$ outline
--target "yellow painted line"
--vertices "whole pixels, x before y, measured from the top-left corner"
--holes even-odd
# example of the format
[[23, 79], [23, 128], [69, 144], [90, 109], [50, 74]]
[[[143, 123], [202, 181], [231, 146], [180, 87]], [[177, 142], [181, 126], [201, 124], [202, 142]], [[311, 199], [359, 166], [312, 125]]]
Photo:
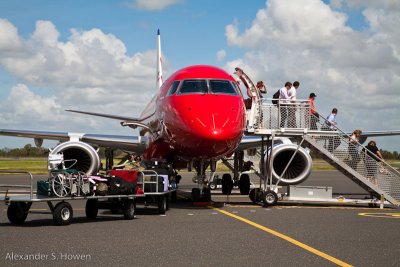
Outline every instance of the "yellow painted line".
[[[326, 207], [318, 206], [272, 206], [267, 208], [272, 209], [329, 209], [350, 210], [374, 210], [374, 208], [365, 207], [353, 207], [333, 206]], [[264, 206], [258, 205], [244, 205], [226, 204], [225, 207], [240, 208], [265, 208]], [[394, 210], [390, 208], [385, 208], [381, 209], [379, 208], [375, 208], [377, 210]]]
[[313, 248], [290, 237], [273, 230], [251, 221], [231, 213], [224, 210], [218, 208], [210, 207], [212, 209], [231, 217], [241, 221], [259, 229], [266, 232], [283, 239], [310, 252], [327, 260], [331, 262], [340, 266], [353, 266], [349, 264], [331, 256], [323, 252]]
[[400, 213], [359, 213], [358, 215], [362, 216], [371, 217], [387, 218], [394, 219], [400, 219]]

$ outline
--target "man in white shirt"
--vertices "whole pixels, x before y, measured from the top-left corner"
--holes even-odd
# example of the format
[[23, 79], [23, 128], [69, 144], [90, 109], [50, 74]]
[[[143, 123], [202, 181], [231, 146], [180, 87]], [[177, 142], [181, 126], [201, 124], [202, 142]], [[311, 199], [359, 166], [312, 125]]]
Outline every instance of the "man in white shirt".
[[283, 128], [285, 127], [285, 123], [287, 119], [287, 104], [289, 103], [290, 99], [288, 92], [292, 85], [290, 82], [286, 82], [284, 87], [283, 87], [278, 91], [280, 91], [279, 100], [279, 105], [278, 105], [280, 112], [280, 127]]
[[[337, 108], [333, 108], [331, 113], [328, 117], [326, 121], [326, 124], [329, 126], [329, 130], [334, 131], [338, 130], [337, 129], [337, 124], [336, 117], [338, 112]], [[327, 149], [332, 153], [340, 144], [340, 138], [337, 136], [333, 137], [329, 137], [329, 143]]]
[[288, 115], [289, 119], [288, 124], [288, 128], [297, 128], [296, 117], [296, 96], [297, 90], [300, 84], [298, 81], [295, 81], [291, 87], [288, 91], [288, 95], [292, 104], [293, 105], [288, 106]]

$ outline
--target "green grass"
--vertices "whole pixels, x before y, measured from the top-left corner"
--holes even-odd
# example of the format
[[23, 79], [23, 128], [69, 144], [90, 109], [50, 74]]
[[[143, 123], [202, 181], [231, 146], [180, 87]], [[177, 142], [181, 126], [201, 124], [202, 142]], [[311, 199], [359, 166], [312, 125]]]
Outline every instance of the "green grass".
[[[0, 170], [15, 170], [28, 171], [34, 174], [47, 174], [47, 159], [23, 158], [25, 159], [0, 159]], [[313, 159], [313, 170], [334, 170], [334, 167], [333, 167], [323, 160], [319, 159]], [[217, 167], [217, 172], [229, 172], [229, 170], [223, 163], [219, 163]], [[400, 160], [390, 160], [387, 162], [395, 168], [400, 168]], [[119, 163], [119, 159], [115, 159], [115, 164]], [[106, 161], [102, 161], [104, 165]]]
[[0, 159], [0, 170], [15, 170], [28, 171], [32, 173], [33, 174], [42, 174], [47, 173], [47, 160], [41, 159]]

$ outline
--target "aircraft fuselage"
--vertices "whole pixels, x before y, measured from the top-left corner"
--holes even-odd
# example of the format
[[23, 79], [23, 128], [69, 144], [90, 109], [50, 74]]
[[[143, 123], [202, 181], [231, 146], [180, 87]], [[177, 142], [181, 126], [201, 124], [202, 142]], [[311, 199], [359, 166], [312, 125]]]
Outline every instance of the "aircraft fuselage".
[[[159, 92], [145, 109], [141, 116], [152, 131], [150, 144], [143, 156], [148, 159], [153, 158], [171, 158], [176, 157], [187, 160], [194, 159], [213, 159], [232, 154], [239, 144], [241, 140], [245, 126], [245, 109], [242, 95], [233, 77], [223, 70], [212, 66], [198, 65], [184, 68], [171, 75], [164, 83]], [[151, 135], [142, 131], [142, 134]]]

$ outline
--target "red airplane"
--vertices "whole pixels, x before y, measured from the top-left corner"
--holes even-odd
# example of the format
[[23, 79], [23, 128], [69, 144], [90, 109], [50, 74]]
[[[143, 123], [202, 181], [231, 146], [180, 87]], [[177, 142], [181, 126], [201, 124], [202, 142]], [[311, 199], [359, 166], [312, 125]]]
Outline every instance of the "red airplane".
[[[121, 121], [121, 125], [133, 128], [141, 128], [139, 136], [128, 136], [21, 130], [0, 129], [0, 135], [34, 138], [36, 145], [40, 146], [44, 139], [64, 141], [52, 150], [51, 154], [63, 153], [65, 159], [74, 159], [78, 161], [73, 167], [88, 174], [97, 173], [100, 167], [100, 160], [95, 147], [104, 147], [111, 150], [118, 149], [139, 154], [146, 160], [163, 160], [167, 162], [170, 170], [177, 174], [176, 170], [187, 168], [191, 170], [193, 166], [197, 172], [197, 180], [206, 181], [205, 170], [209, 165], [212, 172], [215, 172], [216, 162], [234, 154], [235, 163], [233, 167], [234, 179], [238, 182], [241, 193], [248, 194], [250, 187], [250, 182], [248, 174], [238, 177], [243, 168], [244, 151], [249, 149], [254, 152], [254, 148], [261, 147], [262, 141], [260, 137], [245, 135], [246, 126], [246, 111], [242, 93], [235, 79], [229, 74], [220, 68], [204, 65], [190, 66], [177, 71], [164, 82], [162, 74], [160, 36], [158, 31], [158, 53], [157, 84], [160, 89], [138, 118], [73, 110], [67, 111], [115, 119]], [[281, 180], [281, 184], [297, 184], [302, 182], [310, 175], [312, 160], [309, 154], [305, 149], [294, 144], [287, 138], [277, 138], [274, 144], [273, 173], [273, 179], [279, 177], [276, 172], [282, 172], [294, 151], [298, 152], [285, 175]], [[251, 90], [254, 86], [251, 81], [239, 68], [236, 73], [247, 88], [249, 97], [253, 96]], [[369, 136], [385, 136], [387, 132], [369, 133]], [[232, 179], [230, 174], [224, 174], [223, 180], [227, 181]], [[263, 169], [269, 160], [265, 157]], [[112, 160], [107, 160], [108, 166], [112, 165]], [[400, 132], [394, 132], [389, 134], [398, 134]]]
[[158, 31], [158, 54], [157, 83], [161, 88], [138, 118], [73, 110], [68, 111], [120, 120], [122, 125], [134, 128], [141, 127], [140, 136], [121, 136], [90, 134], [79, 134], [58, 132], [11, 130], [1, 129], [0, 134], [24, 137], [34, 137], [36, 145], [41, 145], [43, 139], [48, 139], [65, 141], [54, 148], [51, 153], [63, 153], [65, 158], [71, 158], [78, 159], [78, 163], [73, 167], [87, 173], [94, 173], [98, 171], [100, 166], [100, 160], [93, 146], [99, 146], [133, 152], [140, 153], [144, 160], [163, 159], [172, 164], [174, 169], [183, 168], [194, 166], [198, 171], [198, 176], [204, 175], [207, 164], [214, 167], [217, 160], [233, 154], [241, 142], [245, 130], [246, 114], [242, 93], [235, 79], [225, 71], [216, 67], [204, 65], [190, 66], [177, 71], [163, 83], [161, 60], [160, 35]]

